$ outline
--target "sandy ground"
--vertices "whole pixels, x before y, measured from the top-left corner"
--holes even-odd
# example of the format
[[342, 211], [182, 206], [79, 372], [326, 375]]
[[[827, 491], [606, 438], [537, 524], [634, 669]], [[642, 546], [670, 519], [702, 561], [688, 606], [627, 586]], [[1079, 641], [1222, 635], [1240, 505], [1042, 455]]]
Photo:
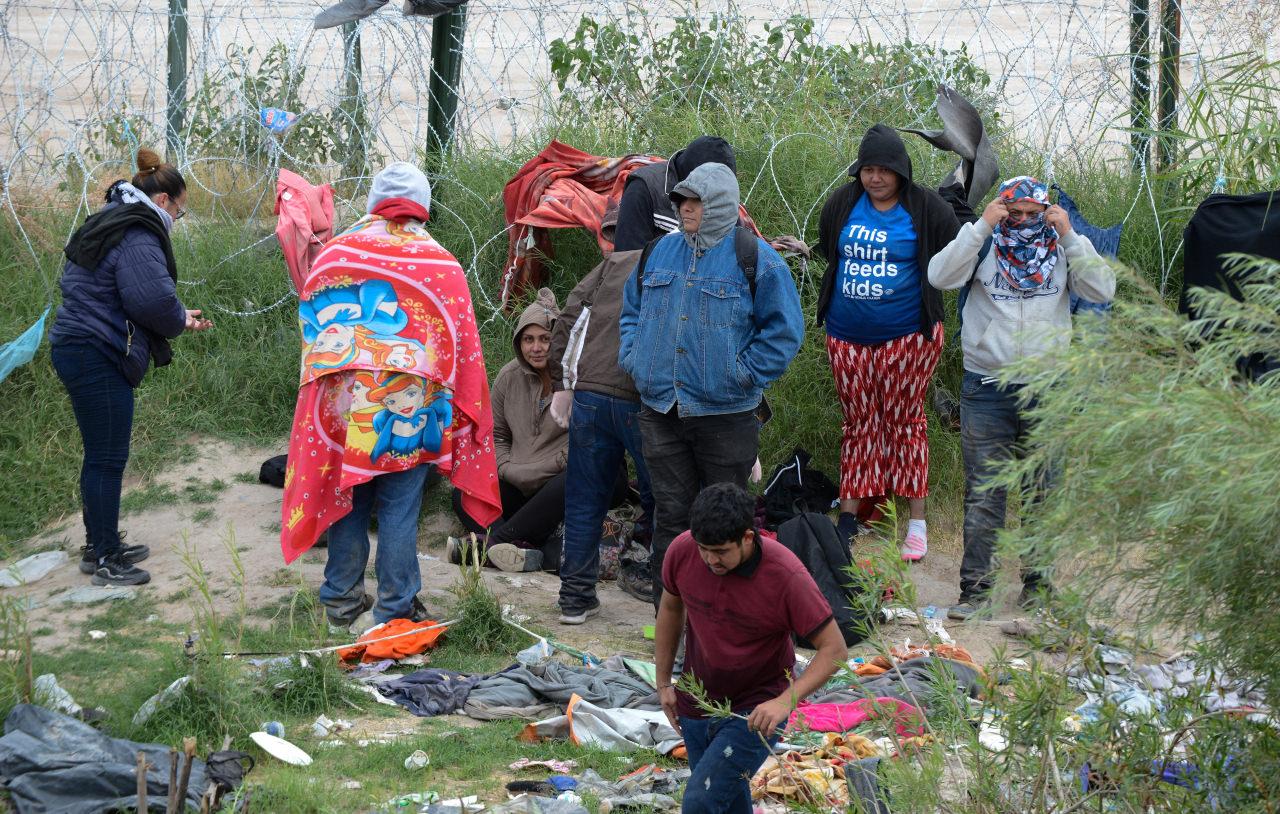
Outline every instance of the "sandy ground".
[[[194, 551], [208, 576], [217, 611], [232, 614], [240, 600], [232, 552], [238, 557], [245, 575], [244, 603], [250, 609], [275, 605], [293, 595], [301, 585], [313, 591], [321, 584], [325, 549], [313, 549], [289, 566], [283, 564], [278, 537], [281, 490], [245, 481], [246, 472], [255, 476], [261, 463], [277, 451], [215, 442], [198, 444], [202, 456], [173, 466], [155, 481], [180, 493], [185, 487], [221, 481], [226, 485], [210, 503], [173, 502], [138, 511], [121, 519], [130, 543], [147, 543], [153, 552], [144, 565], [152, 574], [152, 583], [136, 588], [139, 596], [155, 599], [155, 612], [168, 622], [185, 623], [194, 618], [192, 601], [183, 590], [190, 584], [183, 552]], [[601, 586], [602, 612], [587, 625], [569, 628], [556, 623], [558, 578], [544, 573], [506, 574], [486, 568], [485, 577], [496, 595], [564, 642], [603, 656], [622, 651], [643, 655], [652, 654], [652, 644], [642, 638], [642, 627], [653, 622], [652, 610], [608, 582]], [[27, 542], [26, 553], [60, 549], [68, 551], [68, 561], [34, 584], [5, 590], [5, 594], [39, 604], [30, 616], [31, 627], [41, 633], [34, 643], [37, 649], [57, 647], [82, 634], [85, 620], [101, 612], [103, 606], [69, 604], [66, 597], [91, 581], [77, 569], [83, 530], [77, 514]], [[424, 601], [429, 609], [446, 609], [451, 598], [447, 589], [457, 581], [457, 568], [441, 561], [445, 536], [461, 532], [451, 514], [429, 514], [420, 525], [419, 547]], [[910, 569], [921, 605], [945, 606], [957, 600], [958, 541], [936, 539], [926, 560]], [[999, 622], [1013, 615], [1007, 596], [991, 620], [948, 624], [949, 633], [981, 661], [1012, 641], [999, 634]], [[893, 641], [925, 639], [920, 628], [896, 624], [882, 629]], [[54, 617], [56, 611], [57, 626], [42, 626], [41, 619]]]

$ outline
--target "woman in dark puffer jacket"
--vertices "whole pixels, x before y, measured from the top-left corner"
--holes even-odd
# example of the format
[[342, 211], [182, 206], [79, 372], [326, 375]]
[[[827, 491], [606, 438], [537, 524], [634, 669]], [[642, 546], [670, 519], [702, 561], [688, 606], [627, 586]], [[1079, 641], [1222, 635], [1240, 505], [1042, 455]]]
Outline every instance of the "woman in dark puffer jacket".
[[128, 456], [134, 404], [134, 389], [141, 382], [150, 361], [161, 367], [172, 359], [168, 340], [186, 331], [201, 331], [213, 326], [196, 311], [186, 310], [176, 294], [176, 270], [168, 231], [185, 214], [186, 184], [180, 173], [145, 147], [137, 155], [138, 172], [130, 182], [117, 181], [106, 192], [106, 206], [86, 220], [65, 246], [66, 261], [60, 283], [62, 298], [50, 336], [52, 364], [69, 394], [84, 445], [80, 484], [86, 539], [80, 567], [96, 585], [134, 585], [149, 582], [150, 574], [134, 565], [150, 554], [146, 545], [123, 545], [118, 524], [122, 479]]

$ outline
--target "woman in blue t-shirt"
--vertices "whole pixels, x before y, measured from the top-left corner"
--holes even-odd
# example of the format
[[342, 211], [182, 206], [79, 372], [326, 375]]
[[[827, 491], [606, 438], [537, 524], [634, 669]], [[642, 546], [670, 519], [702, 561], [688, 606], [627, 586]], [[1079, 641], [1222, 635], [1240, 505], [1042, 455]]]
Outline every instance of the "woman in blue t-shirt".
[[866, 132], [849, 173], [853, 180], [836, 190], [826, 202], [820, 219], [818, 250], [829, 260], [818, 303], [817, 323], [826, 327], [828, 350], [844, 415], [841, 466], [839, 530], [845, 539], [855, 534], [861, 500], [891, 494], [910, 499], [910, 522], [902, 550], [903, 560], [917, 561], [927, 553], [927, 535], [924, 511], [928, 487], [928, 445], [924, 398], [943, 346], [942, 301], [939, 292], [927, 283], [928, 261], [955, 237], [960, 225], [951, 207], [936, 193], [912, 182], [912, 164], [902, 141], [894, 129], [879, 123]]

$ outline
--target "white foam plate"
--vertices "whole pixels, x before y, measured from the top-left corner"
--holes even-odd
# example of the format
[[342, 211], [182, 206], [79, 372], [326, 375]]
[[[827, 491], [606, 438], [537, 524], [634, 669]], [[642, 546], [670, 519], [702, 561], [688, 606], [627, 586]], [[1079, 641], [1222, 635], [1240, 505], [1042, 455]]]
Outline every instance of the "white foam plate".
[[286, 763], [297, 766], [309, 766], [312, 762], [312, 758], [300, 748], [288, 741], [260, 730], [249, 734], [251, 740], [270, 755]]

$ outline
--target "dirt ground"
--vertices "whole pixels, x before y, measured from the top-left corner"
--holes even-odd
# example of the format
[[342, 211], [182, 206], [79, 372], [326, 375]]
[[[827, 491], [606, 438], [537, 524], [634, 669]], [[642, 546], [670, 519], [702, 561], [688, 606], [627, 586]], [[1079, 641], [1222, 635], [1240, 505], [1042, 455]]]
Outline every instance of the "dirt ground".
[[[279, 546], [280, 490], [255, 482], [260, 463], [279, 450], [239, 446], [223, 442], [199, 443], [200, 458], [176, 464], [147, 487], [135, 483], [133, 490], [168, 486], [177, 497], [134, 511], [121, 519], [130, 543], [147, 543], [152, 555], [143, 566], [152, 573], [152, 582], [137, 589], [139, 596], [155, 598], [155, 612], [169, 622], [184, 624], [193, 617], [184, 551], [194, 552], [207, 575], [218, 612], [233, 613], [240, 600], [235, 574], [233, 551], [244, 569], [244, 604], [250, 609], [274, 605], [293, 595], [300, 585], [316, 589], [322, 581], [325, 549], [314, 549], [286, 567]], [[558, 578], [544, 573], [508, 574], [486, 569], [485, 578], [501, 601], [529, 617], [531, 623], [570, 645], [604, 656], [619, 652], [650, 656], [653, 644], [642, 637], [642, 628], [654, 620], [650, 606], [628, 596], [610, 582], [601, 585], [602, 612], [585, 626], [567, 627], [556, 623]], [[101, 605], [73, 605], [65, 599], [74, 590], [91, 584], [77, 568], [84, 530], [77, 513], [27, 543], [25, 554], [63, 548], [69, 559], [35, 584], [4, 590], [9, 596], [25, 597], [37, 610], [30, 616], [37, 650], [59, 646], [82, 633], [84, 620], [102, 611]], [[445, 609], [451, 598], [447, 589], [457, 580], [457, 568], [440, 560], [446, 536], [462, 531], [449, 512], [427, 515], [420, 526], [419, 547], [423, 586], [422, 599], [429, 609]], [[911, 568], [919, 604], [945, 607], [958, 599], [959, 541], [933, 538], [928, 558]], [[945, 622], [950, 634], [980, 662], [1014, 642], [999, 633], [999, 622], [1017, 615], [1006, 595], [990, 621]], [[919, 627], [895, 624], [882, 629], [893, 641], [925, 639]], [[56, 612], [59, 624], [42, 628], [40, 608]], [[201, 492], [200, 503], [184, 498], [184, 492]], [[448, 489], [447, 482], [431, 488]]]

